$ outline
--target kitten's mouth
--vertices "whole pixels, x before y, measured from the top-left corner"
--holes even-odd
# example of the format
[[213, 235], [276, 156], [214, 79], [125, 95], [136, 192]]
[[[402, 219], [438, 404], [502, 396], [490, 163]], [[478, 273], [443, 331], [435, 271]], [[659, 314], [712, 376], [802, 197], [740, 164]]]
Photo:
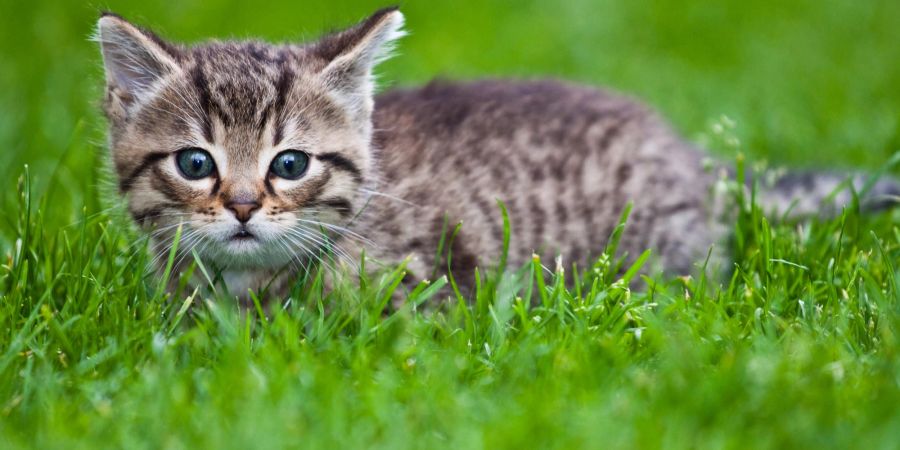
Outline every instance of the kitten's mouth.
[[[223, 243], [226, 254], [231, 257], [238, 256], [247, 256], [258, 255], [263, 248], [263, 241], [259, 235], [252, 232], [245, 227], [240, 227], [227, 237]], [[230, 264], [235, 261], [229, 261]]]
[[242, 229], [234, 234], [231, 238], [231, 240], [238, 241], [243, 241], [256, 239], [254, 235], [246, 229]]

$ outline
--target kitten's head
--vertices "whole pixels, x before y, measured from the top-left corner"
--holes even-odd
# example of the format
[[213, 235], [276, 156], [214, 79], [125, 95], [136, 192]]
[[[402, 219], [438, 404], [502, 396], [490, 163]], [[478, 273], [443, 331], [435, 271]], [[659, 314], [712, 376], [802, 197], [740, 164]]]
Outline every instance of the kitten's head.
[[182, 249], [193, 249], [221, 267], [272, 267], [286, 263], [299, 252], [312, 252], [324, 242], [319, 229], [337, 230], [362, 207], [360, 191], [372, 176], [371, 123], [374, 66], [388, 55], [392, 42], [402, 35], [403, 15], [395, 9], [384, 9], [351, 28], [306, 45], [274, 45], [258, 42], [212, 42], [190, 47], [171, 44], [117, 16], [105, 13], [99, 20], [98, 33], [106, 74], [105, 112], [109, 121], [111, 153], [122, 193], [135, 220], [168, 243], [179, 225], [183, 226]]

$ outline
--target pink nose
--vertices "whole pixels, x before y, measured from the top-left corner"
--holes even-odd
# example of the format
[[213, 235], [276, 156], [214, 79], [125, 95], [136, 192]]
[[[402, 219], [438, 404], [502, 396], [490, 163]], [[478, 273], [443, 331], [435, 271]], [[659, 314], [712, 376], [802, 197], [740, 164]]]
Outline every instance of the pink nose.
[[232, 211], [237, 219], [242, 223], [245, 223], [250, 220], [254, 212], [260, 208], [260, 204], [255, 201], [250, 201], [248, 202], [244, 201], [242, 202], [230, 202], [226, 204], [226, 207]]

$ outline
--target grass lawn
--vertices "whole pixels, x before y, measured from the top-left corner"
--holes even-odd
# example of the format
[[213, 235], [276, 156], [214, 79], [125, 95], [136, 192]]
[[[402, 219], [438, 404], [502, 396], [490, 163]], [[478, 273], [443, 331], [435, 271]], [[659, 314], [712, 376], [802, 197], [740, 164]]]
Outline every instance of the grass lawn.
[[[88, 40], [99, 8], [114, 10], [175, 40], [254, 36], [277, 40], [301, 39], [356, 20], [382, 4], [377, 2], [307, 0], [278, 2], [109, 0], [98, 2], [4, 2], [0, 10], [0, 251], [6, 256], [0, 270], [0, 448], [356, 448], [361, 447], [482, 448], [898, 448], [900, 434], [900, 211], [864, 218], [852, 207], [833, 219], [789, 224], [768, 220], [744, 198], [731, 245], [736, 269], [724, 279], [664, 279], [623, 267], [613, 245], [590, 267], [550, 271], [552, 260], [499, 272], [485, 268], [480, 291], [469, 300], [448, 299], [440, 310], [422, 308], [445, 280], [414, 290], [405, 306], [386, 315], [381, 312], [403, 268], [372, 278], [349, 278], [326, 294], [317, 279], [299, 283], [283, 309], [242, 311], [230, 300], [183, 291], [167, 293], [158, 277], [147, 273], [146, 245], [104, 198], [104, 126], [98, 110], [102, 76], [98, 49]], [[669, 0], [539, 2], [410, 0], [402, 5], [411, 34], [401, 42], [399, 56], [382, 66], [382, 79], [392, 85], [412, 85], [439, 76], [450, 78], [558, 76], [627, 91], [658, 107], [682, 132], [726, 160], [744, 154], [749, 164], [882, 169], [900, 146], [900, 2], [836, 0], [681, 2]], [[628, 290], [627, 277], [645, 276], [645, 289]], [[718, 123], [736, 124], [718, 134]]]

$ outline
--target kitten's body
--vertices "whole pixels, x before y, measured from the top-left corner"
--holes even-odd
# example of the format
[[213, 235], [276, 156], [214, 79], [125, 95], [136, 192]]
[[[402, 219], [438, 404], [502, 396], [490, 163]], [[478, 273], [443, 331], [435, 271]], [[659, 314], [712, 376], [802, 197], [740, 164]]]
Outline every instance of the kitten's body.
[[700, 153], [680, 139], [650, 111], [629, 99], [590, 88], [549, 81], [520, 82], [498, 80], [463, 84], [435, 83], [420, 89], [389, 92], [377, 98], [374, 118], [380, 174], [379, 191], [413, 202], [415, 207], [386, 198], [374, 198], [357, 227], [387, 247], [376, 254], [391, 262], [408, 254], [416, 255], [411, 272], [420, 277], [429, 275], [446, 215], [451, 226], [463, 221], [463, 227], [452, 248], [453, 271], [468, 281], [474, 266], [485, 267], [498, 260], [503, 239], [502, 217], [496, 201], [502, 201], [508, 210], [512, 229], [509, 260], [513, 267], [525, 262], [535, 251], [548, 260], [560, 254], [566, 262], [586, 263], [600, 253], [629, 201], [635, 205], [621, 247], [632, 255], [652, 247], [670, 273], [686, 274], [718, 238], [709, 205], [712, 176], [702, 169]]
[[[177, 228], [184, 228], [180, 262], [194, 249], [208, 266], [220, 271], [231, 292], [241, 295], [268, 286], [279, 293], [301, 272], [311, 269], [322, 247], [333, 247], [336, 258], [353, 265], [362, 251], [389, 265], [410, 256], [410, 282], [430, 277], [443, 227], [464, 223], [451, 248], [453, 275], [466, 287], [476, 266], [489, 268], [500, 256], [503, 228], [498, 199], [508, 208], [512, 231], [509, 262], [516, 266], [535, 253], [584, 264], [601, 251], [627, 203], [635, 205], [621, 247], [633, 256], [650, 247], [668, 274], [685, 275], [724, 234], [709, 194], [715, 178], [701, 167], [702, 154], [673, 133], [654, 113], [630, 100], [594, 89], [550, 81], [527, 82], [489, 81], [466, 84], [435, 83], [420, 89], [391, 91], [373, 100], [371, 70], [401, 33], [402, 15], [396, 10], [382, 10], [355, 27], [306, 46], [277, 46], [253, 42], [213, 43], [187, 48], [171, 45], [115, 16], [101, 17], [99, 31], [107, 73], [106, 115], [109, 119], [112, 155], [131, 216], [153, 234], [159, 256], [168, 253]], [[836, 187], [840, 179], [819, 177], [792, 187], [791, 196], [819, 199]], [[299, 176], [276, 164], [284, 156], [303, 166]], [[789, 197], [774, 192], [775, 203]]]

